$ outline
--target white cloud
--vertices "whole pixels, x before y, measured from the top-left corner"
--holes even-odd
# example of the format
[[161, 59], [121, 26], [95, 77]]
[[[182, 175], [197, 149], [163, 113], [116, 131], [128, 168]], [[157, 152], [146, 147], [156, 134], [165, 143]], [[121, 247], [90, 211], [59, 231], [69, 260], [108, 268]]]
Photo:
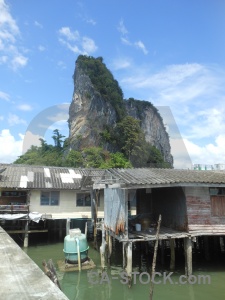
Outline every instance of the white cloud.
[[24, 49], [21, 51], [19, 48], [18, 42], [18, 38], [20, 38], [20, 32], [19, 28], [10, 13], [9, 6], [4, 2], [6, 1], [2, 0], [0, 2], [0, 63], [4, 64], [8, 63], [11, 68], [15, 71], [19, 68], [24, 67], [27, 63], [28, 59], [23, 55]]
[[12, 60], [11, 63], [12, 69], [16, 71], [18, 68], [26, 66], [28, 60], [29, 59], [24, 56], [19, 54], [20, 55], [15, 55]]
[[220, 134], [215, 138], [213, 143], [209, 143], [204, 145], [205, 146], [200, 146], [190, 140], [184, 139], [184, 142], [186, 146], [192, 160], [193, 164], [209, 164], [214, 165], [219, 163], [224, 164], [225, 162], [225, 146], [224, 148], [225, 142], [225, 136], [224, 134]]
[[96, 51], [98, 48], [95, 43], [94, 40], [86, 36], [82, 37], [76, 29], [76, 31], [72, 31], [69, 27], [63, 27], [58, 31], [59, 35], [59, 41], [68, 48], [68, 49], [77, 54], [84, 54], [88, 55]]
[[121, 33], [121, 37], [120, 38], [122, 43], [129, 46], [135, 47], [142, 50], [145, 55], [149, 54], [148, 53], [148, 51], [145, 46], [143, 42], [139, 40], [140, 41], [135, 42], [131, 42], [129, 38], [128, 37], [128, 31], [124, 24], [124, 21], [121, 19], [117, 28], [120, 33]]
[[4, 120], [4, 116], [0, 115], [0, 121], [3, 121]]
[[27, 123], [26, 121], [20, 118], [16, 115], [11, 113], [9, 113], [8, 118], [8, 124], [11, 126], [22, 124], [26, 125]]
[[137, 41], [139, 42], [135, 42], [134, 44], [136, 47], [141, 49], [146, 56], [148, 54], [148, 52], [145, 46], [142, 41]]
[[86, 21], [88, 23], [93, 24], [91, 25], [96, 25], [96, 21], [90, 18], [87, 18]]
[[119, 22], [118, 28], [117, 26], [118, 31], [122, 33], [122, 35], [124, 35], [128, 34], [128, 30], [126, 28], [124, 24], [123, 20], [122, 18]]
[[42, 29], [43, 27], [44, 26], [37, 21], [34, 21], [34, 25]]
[[127, 58], [117, 58], [119, 59], [115, 59], [112, 64], [113, 65], [113, 69], [116, 70], [125, 69], [130, 67], [131, 65], [131, 60]]
[[41, 53], [42, 52], [46, 50], [46, 48], [44, 46], [40, 45], [39, 44], [38, 49]]
[[0, 162], [3, 163], [11, 163], [17, 159], [19, 157], [18, 156], [22, 155], [22, 149], [23, 139], [23, 135], [21, 134], [19, 134], [19, 138], [17, 139], [11, 134], [9, 129], [4, 129], [0, 131], [0, 150], [1, 148], [0, 155]]
[[22, 105], [18, 105], [17, 107], [19, 110], [26, 111], [31, 111], [33, 109], [31, 105], [27, 104], [20, 104]]
[[88, 53], [92, 53], [96, 51], [97, 50], [97, 46], [96, 46], [94, 41], [91, 39], [87, 37], [83, 37], [82, 40], [82, 47], [84, 51], [84, 52]]
[[57, 66], [58, 64], [58, 68], [59, 67], [62, 69], [66, 69], [66, 65], [65, 62], [62, 61], [58, 61]]
[[77, 30], [73, 32], [71, 30], [69, 27], [63, 27], [59, 30], [59, 34], [65, 38], [69, 41], [75, 41], [79, 40], [80, 36], [78, 31]]
[[0, 99], [7, 101], [10, 101], [10, 97], [7, 93], [0, 91]]

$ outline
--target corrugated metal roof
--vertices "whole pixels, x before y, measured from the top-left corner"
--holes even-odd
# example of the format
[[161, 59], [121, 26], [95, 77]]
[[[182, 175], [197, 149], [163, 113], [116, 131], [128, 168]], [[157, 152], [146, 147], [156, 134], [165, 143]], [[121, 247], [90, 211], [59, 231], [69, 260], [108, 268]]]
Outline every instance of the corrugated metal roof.
[[116, 169], [103, 170], [101, 169], [79, 169], [68, 167], [58, 167], [26, 165], [8, 164], [0, 164], [0, 187], [9, 188], [38, 189], [70, 189], [77, 190], [82, 188], [90, 189], [94, 183], [98, 184], [105, 183], [121, 183], [128, 187], [149, 185], [156, 186], [165, 185], [163, 186], [192, 184], [195, 185], [205, 184], [212, 185], [216, 184], [225, 185], [225, 171], [207, 170], [206, 171], [200, 170], [161, 169], [151, 168]]
[[74, 190], [87, 187], [88, 188], [92, 186], [85, 184], [84, 179], [88, 178], [88, 182], [92, 184], [100, 179], [105, 176], [106, 170], [96, 169], [79, 169], [63, 167], [38, 166], [30, 165], [4, 164], [0, 164], [0, 187], [9, 188], [37, 189], [74, 189]]
[[128, 186], [137, 185], [169, 185], [178, 184], [182, 185], [189, 184], [206, 184], [210, 185], [217, 184], [225, 185], [225, 171], [206, 170], [208, 171], [198, 170], [192, 170], [170, 169], [143, 168], [136, 168], [134, 169], [111, 169], [109, 170], [113, 176], [116, 181], [123, 183]]

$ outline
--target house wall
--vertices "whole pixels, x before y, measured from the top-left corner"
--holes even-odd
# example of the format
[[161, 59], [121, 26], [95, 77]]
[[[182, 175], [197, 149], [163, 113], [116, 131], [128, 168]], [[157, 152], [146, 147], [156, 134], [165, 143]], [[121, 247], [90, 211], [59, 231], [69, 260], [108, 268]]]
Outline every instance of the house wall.
[[[82, 191], [61, 190], [60, 193], [59, 205], [55, 206], [40, 205], [40, 201], [41, 191], [39, 190], [33, 190], [31, 191], [30, 200], [30, 211], [33, 212], [38, 212], [44, 214], [52, 214], [52, 217], [57, 219], [62, 218], [91, 218], [91, 208], [90, 206], [84, 207], [86, 206], [76, 206], [76, 197], [77, 193], [82, 193]], [[104, 192], [100, 193], [100, 204], [98, 208], [99, 213], [98, 216], [99, 218], [103, 217], [104, 213], [103, 193]]]
[[152, 193], [153, 215], [157, 221], [160, 213], [162, 217], [162, 225], [168, 227], [178, 230], [187, 230], [187, 213], [185, 199], [185, 195], [182, 187], [170, 187], [166, 188], [156, 188], [152, 189]]
[[188, 226], [189, 232], [199, 232], [209, 234], [209, 233], [216, 234], [225, 234], [225, 216], [212, 216], [211, 209], [211, 201], [208, 187], [186, 187], [185, 190], [187, 208]]
[[125, 233], [128, 221], [128, 211], [127, 207], [128, 199], [128, 194], [127, 190], [118, 188], [105, 188], [104, 191], [104, 222], [105, 228], [109, 229], [110, 230], [115, 234], [117, 235], [121, 233], [121, 232]]
[[18, 190], [14, 191], [18, 194], [15, 196], [11, 195], [7, 196], [4, 196], [3, 193], [8, 192], [12, 192], [15, 190], [11, 189], [0, 189], [0, 205], [8, 205], [13, 203], [14, 204], [26, 204], [27, 195], [21, 195], [19, 194], [20, 190]]

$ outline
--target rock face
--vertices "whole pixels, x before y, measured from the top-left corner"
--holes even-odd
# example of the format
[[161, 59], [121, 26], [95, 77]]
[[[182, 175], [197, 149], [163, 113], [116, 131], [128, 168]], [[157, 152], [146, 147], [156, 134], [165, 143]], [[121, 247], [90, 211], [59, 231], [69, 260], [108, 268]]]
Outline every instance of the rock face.
[[[69, 110], [69, 117], [68, 121], [69, 125], [69, 132], [70, 144], [73, 149], [95, 146], [101, 146], [110, 151], [116, 151], [116, 145], [111, 145], [107, 143], [102, 143], [100, 133], [106, 128], [114, 128], [118, 120], [117, 114], [115, 109], [94, 87], [90, 78], [82, 68], [76, 63], [74, 75], [74, 90], [71, 104]], [[146, 141], [155, 146], [162, 154], [165, 161], [173, 165], [173, 159], [171, 155], [171, 151], [169, 137], [164, 126], [163, 121], [156, 108], [149, 102], [131, 99], [127, 100], [124, 100], [125, 109], [127, 114], [141, 121], [139, 122], [145, 134]]]

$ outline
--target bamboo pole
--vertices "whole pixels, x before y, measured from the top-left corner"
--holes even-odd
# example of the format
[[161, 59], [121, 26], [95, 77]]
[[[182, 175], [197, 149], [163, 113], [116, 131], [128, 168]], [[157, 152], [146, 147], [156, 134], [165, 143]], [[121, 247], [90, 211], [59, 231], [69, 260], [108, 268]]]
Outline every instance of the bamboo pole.
[[154, 278], [155, 272], [155, 268], [157, 256], [158, 244], [159, 238], [159, 234], [161, 222], [161, 215], [159, 215], [158, 223], [157, 228], [156, 235], [156, 239], [154, 249], [154, 253], [153, 257], [152, 268], [150, 284], [150, 300], [154, 299], [153, 298], [153, 292], [154, 284], [152, 279]]

